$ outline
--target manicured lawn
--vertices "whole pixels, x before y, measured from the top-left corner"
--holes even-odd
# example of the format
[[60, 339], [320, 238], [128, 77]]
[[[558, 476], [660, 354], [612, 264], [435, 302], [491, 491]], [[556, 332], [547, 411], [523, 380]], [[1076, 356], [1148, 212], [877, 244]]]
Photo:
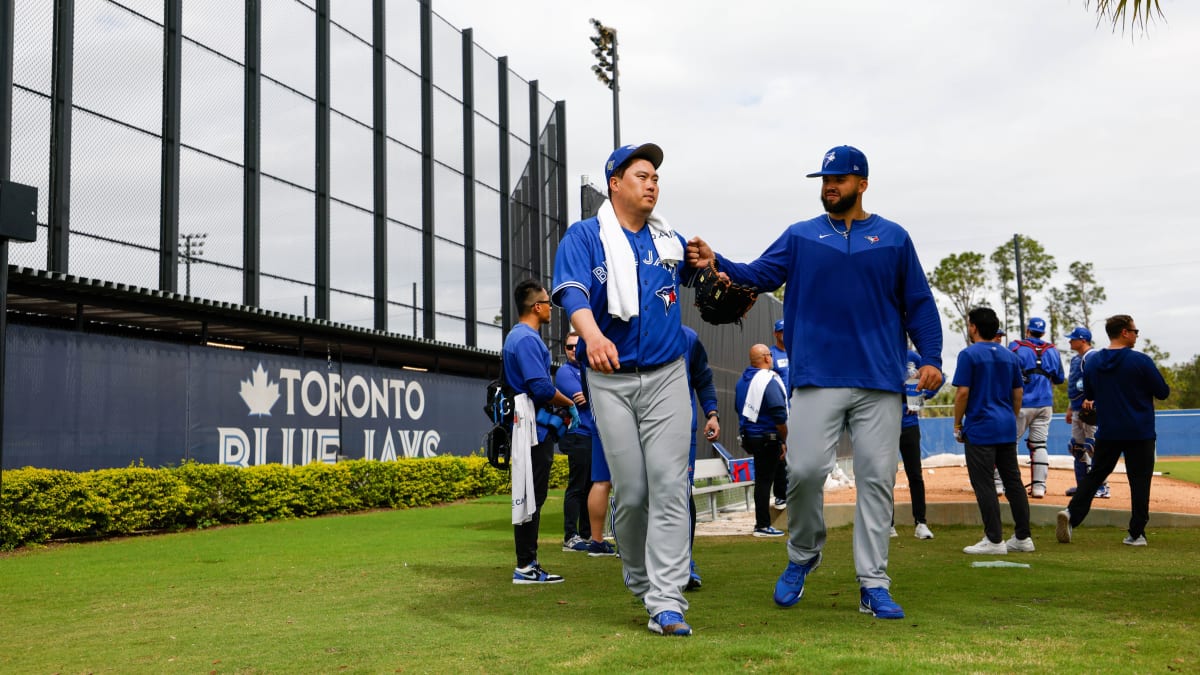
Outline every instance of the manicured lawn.
[[1179, 460], [1159, 458], [1156, 463], [1155, 470], [1161, 472], [1166, 476], [1176, 479], [1190, 482], [1200, 484], [1200, 459], [1179, 459]]
[[548, 588], [511, 585], [512, 553], [507, 497], [490, 498], [442, 507], [290, 521], [27, 550], [0, 559], [0, 671], [124, 673], [538, 672], [559, 671], [943, 673], [948, 672], [1183, 672], [1200, 670], [1200, 644], [1195, 635], [1200, 599], [1200, 530], [1150, 528], [1148, 548], [1122, 547], [1123, 530], [1079, 527], [1073, 545], [1056, 544], [1051, 528], [1035, 528], [1036, 553], [1006, 556], [1031, 568], [973, 568], [960, 548], [979, 539], [978, 528], [939, 526], [936, 540], [894, 539], [889, 557], [894, 593], [909, 617], [885, 622], [859, 613], [848, 528], [831, 530], [824, 565], [812, 575], [800, 605], [784, 611], [771, 604], [770, 591], [785, 562], [784, 542], [746, 537], [698, 538], [695, 551], [705, 587], [689, 595], [694, 636], [682, 639], [650, 635], [644, 612], [621, 585], [618, 561], [560, 552], [561, 493], [553, 493], [543, 520], [542, 563], [568, 580]]

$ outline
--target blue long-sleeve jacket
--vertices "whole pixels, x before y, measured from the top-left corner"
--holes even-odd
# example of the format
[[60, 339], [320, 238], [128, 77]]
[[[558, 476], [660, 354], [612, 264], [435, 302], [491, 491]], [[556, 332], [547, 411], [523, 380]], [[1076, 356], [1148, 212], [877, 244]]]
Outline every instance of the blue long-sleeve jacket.
[[777, 425], [786, 424], [788, 420], [787, 394], [779, 384], [773, 380], [765, 387], [756, 422], [751, 422], [741, 413], [745, 405], [750, 383], [761, 369], [750, 365], [744, 372], [735, 386], [735, 406], [737, 410], [741, 434], [750, 436], [777, 433]]
[[874, 214], [854, 224], [845, 239], [824, 215], [791, 225], [756, 261], [740, 265], [718, 255], [718, 268], [736, 282], [751, 285], [766, 293], [787, 283], [784, 305], [784, 339], [789, 357], [789, 389], [796, 387], [855, 387], [896, 392], [903, 390], [907, 334], [922, 357], [921, 365], [933, 365], [941, 370], [942, 330], [939, 312], [910, 237], [900, 225]]
[[1094, 401], [1099, 423], [1096, 434], [1097, 440], [1148, 440], [1156, 438], [1153, 397], [1163, 401], [1170, 395], [1170, 388], [1149, 356], [1129, 348], [1100, 350], [1088, 358], [1084, 372], [1084, 398]]

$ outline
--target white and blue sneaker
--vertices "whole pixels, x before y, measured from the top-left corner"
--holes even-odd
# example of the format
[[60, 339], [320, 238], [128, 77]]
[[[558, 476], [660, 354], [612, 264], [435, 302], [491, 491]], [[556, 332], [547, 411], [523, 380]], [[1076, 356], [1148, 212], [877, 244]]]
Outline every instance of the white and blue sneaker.
[[652, 632], [663, 635], [686, 636], [691, 635], [693, 629], [685, 621], [683, 615], [679, 612], [669, 611], [663, 611], [651, 618], [648, 623], [648, 629]]
[[545, 571], [536, 560], [527, 567], [515, 568], [513, 575], [513, 584], [545, 584], [560, 583], [565, 580], [562, 576], [551, 574]]
[[820, 553], [805, 564], [790, 562], [776, 583], [773, 596], [774, 602], [781, 607], [790, 607], [799, 602], [803, 595], [806, 576], [819, 566], [821, 558]]
[[588, 541], [577, 535], [573, 535], [571, 538], [565, 541], [562, 548], [563, 552], [587, 552], [589, 549]]
[[1111, 492], [1109, 486], [1105, 484], [1099, 487], [1096, 491], [1094, 498], [1108, 499], [1111, 498]]
[[785, 535], [784, 532], [771, 526], [760, 528], [755, 528], [753, 532], [753, 536], [758, 537], [781, 537]]
[[902, 619], [905, 615], [901, 607], [893, 601], [888, 589], [882, 587], [868, 588], [862, 587], [860, 591], [860, 612], [870, 614], [877, 618], [886, 619]]

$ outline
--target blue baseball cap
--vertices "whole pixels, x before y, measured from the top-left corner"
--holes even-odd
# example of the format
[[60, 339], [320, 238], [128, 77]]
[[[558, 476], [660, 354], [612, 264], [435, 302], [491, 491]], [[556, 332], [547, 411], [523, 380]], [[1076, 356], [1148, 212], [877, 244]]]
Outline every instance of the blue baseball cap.
[[1081, 339], [1091, 343], [1092, 340], [1092, 335], [1089, 329], [1081, 326], [1077, 326], [1066, 336], [1068, 340]]
[[785, 324], [783, 319], [779, 319], [774, 324], [774, 331], [777, 332], [783, 331]]
[[868, 164], [864, 153], [855, 147], [847, 145], [831, 148], [823, 157], [821, 171], [809, 174], [805, 177], [816, 177], [828, 175], [857, 175], [864, 178], [868, 177]]
[[995, 334], [995, 336], [1004, 337], [1007, 335], [1004, 329], [1002, 328], [998, 328]]
[[606, 183], [617, 169], [634, 159], [641, 158], [650, 161], [656, 169], [660, 166], [663, 160], [663, 150], [654, 143], [645, 143], [640, 145], [625, 145], [614, 150], [610, 155], [605, 165], [605, 177]]
[[1039, 317], [1031, 317], [1028, 323], [1027, 329], [1032, 332], [1044, 333], [1046, 329], [1046, 324], [1045, 320]]

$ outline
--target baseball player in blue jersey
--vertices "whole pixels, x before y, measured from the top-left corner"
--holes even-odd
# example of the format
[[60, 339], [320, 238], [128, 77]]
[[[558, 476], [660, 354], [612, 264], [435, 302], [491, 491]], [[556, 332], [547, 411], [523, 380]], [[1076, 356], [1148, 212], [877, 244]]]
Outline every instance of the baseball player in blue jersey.
[[[1069, 450], [1074, 458], [1074, 472], [1077, 484], [1066, 491], [1066, 496], [1073, 496], [1080, 482], [1090, 468], [1094, 458], [1095, 438], [1096, 425], [1085, 422], [1080, 412], [1084, 398], [1083, 368], [1085, 362], [1094, 352], [1091, 331], [1083, 326], [1077, 326], [1067, 336], [1071, 348], [1075, 353], [1070, 360], [1067, 380], [1069, 405], [1064, 419], [1071, 428], [1071, 437], [1069, 441]], [[1109, 499], [1112, 492], [1105, 482], [1098, 488], [1095, 497]]]
[[546, 572], [540, 565], [537, 558], [540, 517], [547, 494], [555, 437], [549, 425], [550, 415], [543, 414], [547, 406], [569, 407], [574, 421], [571, 428], [577, 427], [578, 413], [574, 402], [555, 387], [550, 371], [551, 355], [538, 330], [550, 322], [551, 306], [549, 295], [539, 282], [529, 280], [519, 283], [513, 293], [519, 314], [519, 320], [505, 338], [502, 350], [503, 379], [514, 391], [517, 418], [536, 419], [536, 432], [524, 441], [528, 447], [518, 448], [519, 429], [514, 429], [512, 476], [513, 480], [513, 526], [517, 565], [513, 574], [513, 584], [538, 584], [563, 582], [563, 577]]
[[693, 272], [683, 265], [686, 242], [654, 210], [659, 194], [657, 169], [664, 156], [656, 144], [620, 146], [610, 154], [605, 168], [609, 197], [595, 217], [573, 224], [565, 234], [556, 253], [552, 298], [565, 310], [581, 339], [577, 351], [583, 354], [593, 414], [617, 494], [614, 521], [627, 588], [642, 601], [650, 617], [648, 629], [664, 635], [690, 635], [691, 629], [683, 617], [688, 605], [682, 591], [689, 579], [688, 434], [691, 422], [687, 377], [683, 356], [686, 347], [678, 301], [681, 276], [689, 280]]
[[1033, 316], [1028, 322], [1025, 339], [1013, 341], [1009, 346], [1020, 362], [1025, 382], [1021, 411], [1018, 421], [1018, 440], [1028, 433], [1027, 445], [1031, 458], [1031, 483], [1029, 495], [1036, 499], [1044, 498], [1049, 465], [1047, 442], [1053, 409], [1053, 385], [1061, 384], [1064, 380], [1061, 358], [1053, 344], [1042, 340], [1046, 327], [1045, 319]]
[[[779, 376], [784, 383], [789, 380], [788, 371], [789, 360], [784, 341], [784, 319], [775, 320], [773, 333], [774, 341], [769, 347], [772, 359], [771, 367]], [[778, 509], [786, 508], [786, 488], [787, 484], [786, 471], [786, 459], [781, 457], [776, 468], [773, 483], [774, 506]]]
[[942, 329], [935, 301], [909, 234], [897, 224], [862, 209], [862, 197], [869, 183], [866, 155], [852, 146], [838, 146], [825, 154], [820, 170], [808, 176], [822, 178], [821, 199], [827, 213], [792, 225], [755, 261], [742, 265], [717, 254], [699, 237], [688, 242], [688, 264], [700, 268], [713, 263], [732, 280], [766, 292], [788, 285], [784, 303], [785, 339], [789, 356], [790, 409], [788, 445], [788, 564], [775, 586], [774, 601], [785, 608], [796, 604], [802, 597], [806, 576], [820, 564], [826, 533], [823, 512], [823, 486], [827, 475], [835, 468], [837, 442], [847, 426], [852, 439], [857, 501], [853, 538], [854, 559], [860, 590], [860, 610], [880, 618], [901, 619], [905, 613], [891, 597], [887, 563], [901, 411], [898, 401], [905, 377], [906, 334], [921, 355], [919, 387], [933, 391], [941, 385]]

